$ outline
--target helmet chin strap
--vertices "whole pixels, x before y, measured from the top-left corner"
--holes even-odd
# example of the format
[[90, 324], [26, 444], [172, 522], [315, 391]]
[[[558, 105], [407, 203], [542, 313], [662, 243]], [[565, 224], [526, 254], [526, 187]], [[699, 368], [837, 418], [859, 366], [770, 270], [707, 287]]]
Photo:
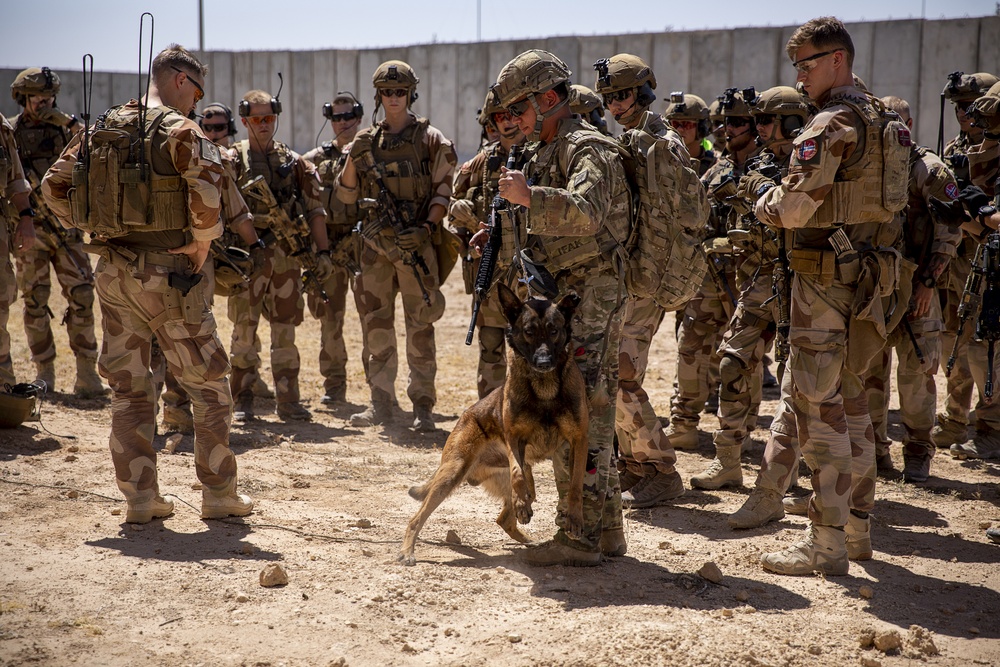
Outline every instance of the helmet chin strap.
[[540, 107], [537, 102], [536, 97], [539, 93], [533, 93], [527, 96], [536, 114], [536, 119], [534, 127], [530, 135], [527, 137], [529, 141], [540, 141], [540, 137], [544, 120], [550, 117], [560, 109], [568, 104], [568, 97], [561, 100], [545, 113], [541, 112]]

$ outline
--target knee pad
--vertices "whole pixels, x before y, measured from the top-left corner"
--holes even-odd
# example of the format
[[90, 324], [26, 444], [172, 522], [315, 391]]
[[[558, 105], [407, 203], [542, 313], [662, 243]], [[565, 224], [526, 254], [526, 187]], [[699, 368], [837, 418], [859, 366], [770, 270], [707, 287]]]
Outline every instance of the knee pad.
[[719, 365], [720, 383], [720, 398], [732, 400], [749, 392], [749, 373], [747, 368], [741, 360], [736, 357], [727, 354], [723, 355]]
[[72, 310], [78, 313], [83, 312], [88, 310], [92, 310], [94, 302], [94, 285], [85, 283], [77, 286], [71, 289], [69, 295], [69, 305]]

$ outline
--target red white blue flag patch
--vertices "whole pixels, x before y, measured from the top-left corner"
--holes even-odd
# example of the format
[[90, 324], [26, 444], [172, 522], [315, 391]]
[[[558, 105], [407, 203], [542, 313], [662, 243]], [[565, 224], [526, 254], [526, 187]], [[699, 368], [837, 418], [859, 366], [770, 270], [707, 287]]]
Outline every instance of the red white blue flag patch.
[[957, 199], [958, 195], [958, 186], [954, 183], [948, 183], [945, 188], [945, 192], [948, 197], [952, 200]]
[[798, 148], [798, 157], [800, 161], [808, 161], [814, 158], [818, 151], [818, 146], [816, 140], [811, 138], [803, 141]]

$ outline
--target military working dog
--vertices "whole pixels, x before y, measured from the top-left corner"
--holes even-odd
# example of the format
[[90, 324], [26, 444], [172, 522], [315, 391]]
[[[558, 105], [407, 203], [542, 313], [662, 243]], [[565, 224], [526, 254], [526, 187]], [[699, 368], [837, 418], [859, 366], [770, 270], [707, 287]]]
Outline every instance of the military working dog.
[[411, 497], [424, 502], [408, 524], [398, 561], [408, 565], [415, 564], [414, 547], [419, 532], [433, 511], [464, 481], [480, 486], [503, 502], [496, 521], [511, 538], [524, 544], [531, 540], [517, 525], [530, 522], [535, 494], [531, 465], [551, 457], [564, 441], [568, 442], [571, 482], [566, 501], [566, 532], [573, 538], [581, 537], [583, 524], [582, 493], [588, 447], [589, 407], [584, 379], [570, 351], [571, 319], [581, 299], [573, 293], [564, 296], [557, 302], [535, 297], [523, 302], [504, 284], [498, 284], [498, 293], [507, 324], [506, 332], [508, 363], [505, 383], [467, 409], [445, 443], [440, 464], [431, 481], [408, 490]]

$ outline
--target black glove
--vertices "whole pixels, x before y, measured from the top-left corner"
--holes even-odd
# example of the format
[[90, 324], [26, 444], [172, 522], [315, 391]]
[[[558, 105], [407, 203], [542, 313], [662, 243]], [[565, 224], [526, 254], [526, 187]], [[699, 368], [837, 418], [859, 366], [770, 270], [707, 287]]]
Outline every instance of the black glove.
[[980, 188], [974, 185], [969, 185], [960, 191], [958, 199], [964, 204], [967, 210], [972, 217], [978, 217], [980, 208], [992, 205], [992, 199]]
[[971, 220], [970, 216], [966, 212], [961, 200], [957, 199], [950, 202], [946, 202], [935, 197], [930, 197], [929, 201], [929, 205], [934, 216], [937, 220], [951, 228], [956, 228]]
[[398, 233], [398, 244], [401, 249], [408, 251], [416, 251], [428, 240], [430, 233], [425, 225], [418, 226], [406, 229]]

